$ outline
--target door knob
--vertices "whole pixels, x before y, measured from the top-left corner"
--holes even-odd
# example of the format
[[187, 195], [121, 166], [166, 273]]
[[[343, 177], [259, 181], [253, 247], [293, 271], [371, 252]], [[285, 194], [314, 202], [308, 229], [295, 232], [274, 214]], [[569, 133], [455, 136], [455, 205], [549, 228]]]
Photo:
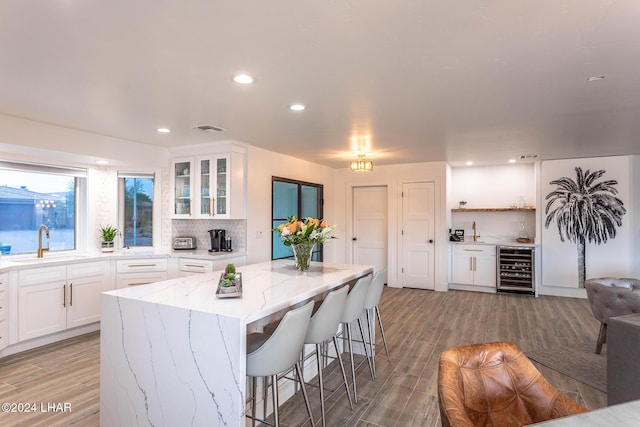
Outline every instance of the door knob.
[[433, 239], [429, 239], [428, 242], [429, 243], [431, 244], [435, 242], [434, 241]]
[[353, 241], [357, 241], [357, 237], [353, 237], [352, 240]]

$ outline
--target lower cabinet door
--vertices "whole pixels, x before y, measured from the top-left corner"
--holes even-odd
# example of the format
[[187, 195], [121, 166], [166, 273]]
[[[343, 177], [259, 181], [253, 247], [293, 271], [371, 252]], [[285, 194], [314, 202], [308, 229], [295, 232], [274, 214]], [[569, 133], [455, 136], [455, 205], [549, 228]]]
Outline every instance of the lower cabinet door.
[[480, 286], [486, 286], [495, 287], [496, 283], [496, 257], [489, 255], [479, 255], [474, 257], [474, 269], [475, 267], [474, 276], [474, 284]]
[[473, 257], [465, 254], [454, 254], [452, 258], [451, 279], [452, 283], [459, 284], [474, 284], [473, 269]]
[[66, 293], [69, 292], [67, 285], [63, 282], [50, 283], [21, 287], [19, 289], [19, 304], [18, 339], [21, 341], [38, 337], [60, 331], [66, 329]]
[[100, 320], [100, 303], [103, 280], [102, 276], [70, 280], [68, 284], [67, 307], [67, 327], [70, 328], [96, 322]]

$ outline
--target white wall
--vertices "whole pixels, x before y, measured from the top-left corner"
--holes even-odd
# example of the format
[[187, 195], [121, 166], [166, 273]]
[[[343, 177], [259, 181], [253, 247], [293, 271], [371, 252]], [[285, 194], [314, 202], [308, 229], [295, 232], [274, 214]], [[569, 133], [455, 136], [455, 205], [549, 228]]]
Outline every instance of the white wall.
[[[271, 260], [271, 253], [272, 177], [274, 176], [320, 184], [324, 185], [324, 218], [331, 224], [337, 223], [336, 214], [342, 207], [336, 205], [333, 188], [333, 169], [328, 167], [261, 149], [249, 145], [247, 155], [247, 263], [253, 263]], [[325, 262], [340, 262], [343, 260], [334, 254], [334, 242], [324, 245]], [[341, 224], [338, 222], [337, 233], [341, 233]]]
[[631, 272], [631, 277], [640, 278], [640, 156], [631, 156], [631, 179], [632, 185], [630, 197], [631, 200], [630, 205], [634, 214], [630, 216], [630, 235], [632, 244], [631, 259], [636, 261], [632, 261]]
[[446, 202], [447, 166], [445, 162], [421, 163], [397, 165], [375, 166], [374, 171], [365, 173], [354, 173], [347, 169], [338, 169], [334, 171], [335, 179], [334, 194], [335, 192], [336, 221], [345, 226], [340, 228], [339, 241], [331, 243], [336, 247], [336, 257], [351, 263], [352, 253], [352, 243], [351, 239], [352, 219], [349, 214], [352, 210], [352, 195], [353, 187], [360, 186], [387, 186], [389, 199], [388, 228], [389, 251], [388, 256], [388, 286], [400, 286], [399, 279], [399, 272], [401, 267], [399, 263], [400, 231], [402, 218], [401, 210], [402, 206], [401, 196], [402, 184], [406, 182], [424, 182], [433, 181], [435, 185], [435, 208], [436, 212], [435, 225], [435, 289], [439, 291], [446, 291], [448, 287], [447, 278], [448, 263], [447, 256]]
[[[506, 208], [518, 205], [520, 197], [523, 197], [526, 205], [536, 207], [536, 188], [535, 167], [533, 163], [508, 165], [473, 167], [457, 167], [451, 169], [451, 188], [449, 202], [449, 208], [458, 208], [461, 200], [467, 201], [466, 208]], [[525, 220], [527, 233], [533, 240], [536, 236], [536, 217], [534, 212], [453, 212], [448, 226], [453, 230], [460, 229], [465, 230], [465, 239], [472, 235], [472, 222], [476, 222], [477, 229], [482, 239], [495, 239], [503, 241], [515, 240], [520, 231], [520, 223]]]
[[[0, 159], [6, 160], [54, 165], [83, 167], [87, 169], [87, 219], [79, 224], [86, 227], [85, 240], [78, 242], [78, 249], [91, 252], [99, 251], [98, 225], [117, 225], [117, 170], [151, 172], [156, 173], [155, 198], [160, 202], [163, 185], [160, 171], [162, 167], [168, 168], [169, 160], [169, 152], [164, 148], [97, 134], [9, 116], [0, 115]], [[159, 236], [164, 212], [159, 203], [154, 210], [154, 227], [154, 235]], [[97, 166], [95, 160], [110, 160], [110, 166]]]
[[84, 131], [4, 115], [0, 115], [0, 153], [14, 154], [31, 157], [36, 156], [45, 158], [48, 164], [95, 164], [95, 160], [109, 160], [113, 166], [135, 165], [140, 168], [152, 169], [169, 165], [169, 153], [167, 149], [159, 147]]
[[[616, 237], [603, 244], [587, 243], [585, 255], [586, 261], [586, 278], [607, 276], [620, 277], [629, 277], [637, 267], [634, 268], [632, 226], [638, 216], [632, 197], [632, 188], [639, 186], [633, 179], [632, 168], [633, 159], [629, 156], [609, 157], [546, 161], [542, 163], [541, 178], [541, 200], [558, 187], [550, 181], [563, 177], [576, 179], [575, 167], [580, 166], [584, 171], [588, 170], [593, 171], [602, 169], [607, 172], [595, 182], [615, 179], [618, 183], [615, 187], [618, 191], [617, 197], [621, 199], [627, 212], [622, 218], [622, 226], [617, 227]], [[578, 257], [576, 244], [567, 240], [561, 243], [556, 222], [554, 220], [547, 229], [543, 226], [541, 232], [542, 254], [542, 276], [540, 293], [556, 295], [584, 297], [586, 290], [578, 288]], [[546, 216], [543, 212], [543, 225]]]

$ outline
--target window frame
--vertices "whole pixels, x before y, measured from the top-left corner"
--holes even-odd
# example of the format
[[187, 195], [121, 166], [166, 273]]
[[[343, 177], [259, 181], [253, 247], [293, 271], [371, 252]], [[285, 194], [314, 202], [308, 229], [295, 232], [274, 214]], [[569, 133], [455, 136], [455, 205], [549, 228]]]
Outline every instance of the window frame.
[[[61, 249], [59, 250], [51, 249], [51, 253], [71, 253], [84, 250], [86, 246], [85, 240], [87, 211], [88, 169], [83, 167], [65, 166], [16, 160], [0, 160], [0, 170], [11, 172], [20, 172], [42, 174], [43, 176], [50, 175], [66, 176], [74, 180], [73, 209], [73, 247], [68, 249]], [[37, 251], [32, 252], [10, 253], [9, 256], [29, 256], [36, 253]]]
[[118, 233], [121, 244], [124, 248], [124, 233], [126, 220], [125, 215], [125, 200], [126, 194], [125, 179], [136, 178], [153, 179], [151, 215], [152, 213], [151, 241], [151, 245], [147, 246], [138, 245], [127, 247], [132, 250], [148, 250], [155, 247], [159, 237], [158, 233], [160, 229], [157, 224], [162, 220], [158, 210], [158, 204], [157, 200], [159, 183], [155, 172], [117, 171], [117, 183], [118, 193], [117, 197], [118, 215]]
[[[294, 184], [298, 186], [297, 203], [297, 211], [295, 214], [297, 218], [301, 218], [303, 206], [302, 190], [302, 186], [313, 187], [317, 188], [316, 209], [318, 213], [317, 217], [322, 220], [323, 216], [324, 194], [324, 185], [316, 183], [275, 176], [272, 176], [271, 195], [271, 224], [273, 224], [277, 221], [286, 222], [287, 218], [274, 218], [274, 186], [275, 182], [281, 182], [290, 184]], [[293, 259], [293, 254], [289, 256], [280, 258], [274, 258], [274, 239], [278, 238], [273, 231], [271, 234], [271, 260], [278, 259]], [[317, 255], [317, 261], [323, 262], [323, 244], [317, 244], [314, 251], [314, 255]]]

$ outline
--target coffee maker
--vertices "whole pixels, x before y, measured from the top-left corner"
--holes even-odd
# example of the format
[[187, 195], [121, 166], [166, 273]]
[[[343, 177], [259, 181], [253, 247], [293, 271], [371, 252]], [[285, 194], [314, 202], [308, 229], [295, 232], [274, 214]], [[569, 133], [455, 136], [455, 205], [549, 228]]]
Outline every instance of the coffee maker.
[[209, 249], [209, 252], [217, 252], [226, 251], [226, 236], [225, 238], [226, 231], [223, 229], [212, 229], [208, 230], [211, 240], [211, 249]]

